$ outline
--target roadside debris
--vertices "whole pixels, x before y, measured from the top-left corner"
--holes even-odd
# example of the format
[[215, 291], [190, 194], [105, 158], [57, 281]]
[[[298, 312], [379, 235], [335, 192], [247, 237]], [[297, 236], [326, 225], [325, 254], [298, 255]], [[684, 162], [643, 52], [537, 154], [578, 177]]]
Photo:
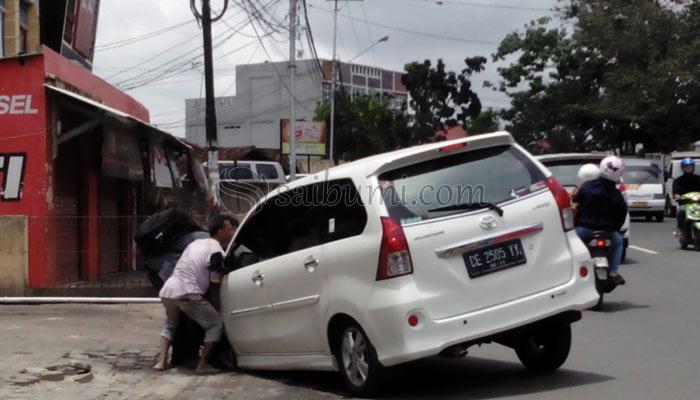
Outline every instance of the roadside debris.
[[83, 361], [75, 360], [69, 360], [66, 362], [44, 368], [40, 367], [29, 367], [25, 368], [20, 371], [21, 376], [17, 377], [13, 377], [10, 381], [13, 385], [21, 386], [25, 386], [36, 383], [40, 381], [63, 381], [68, 375], [72, 382], [84, 383], [92, 381], [94, 377], [91, 365]]

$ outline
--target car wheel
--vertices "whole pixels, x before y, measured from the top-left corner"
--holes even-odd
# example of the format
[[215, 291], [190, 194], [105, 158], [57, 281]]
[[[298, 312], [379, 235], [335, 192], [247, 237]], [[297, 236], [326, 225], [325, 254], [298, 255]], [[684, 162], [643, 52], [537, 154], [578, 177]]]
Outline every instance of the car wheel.
[[348, 324], [337, 338], [336, 348], [335, 354], [340, 372], [347, 387], [354, 396], [363, 397], [369, 397], [376, 393], [384, 373], [385, 368], [379, 363], [375, 350], [363, 330], [358, 326], [354, 324]]
[[569, 354], [571, 345], [571, 329], [569, 323], [553, 323], [544, 325], [538, 328], [526, 331], [515, 348], [516, 354], [524, 366], [533, 372], [544, 373], [553, 371], [560, 367], [566, 360]]
[[700, 251], [700, 231], [696, 229], [693, 230], [694, 238], [694, 247], [696, 251]]
[[659, 212], [661, 213], [656, 214], [655, 219], [656, 217], [656, 222], [658, 222], [660, 223], [664, 221], [664, 216], [663, 212]]
[[645, 215], [645, 218], [646, 222], [651, 222], [652, 220], [652, 215]]

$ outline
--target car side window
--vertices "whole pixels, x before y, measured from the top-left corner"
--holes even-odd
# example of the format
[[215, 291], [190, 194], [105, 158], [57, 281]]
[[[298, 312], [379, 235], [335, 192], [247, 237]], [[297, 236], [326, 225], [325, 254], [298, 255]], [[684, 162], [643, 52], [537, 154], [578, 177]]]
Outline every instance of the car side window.
[[250, 249], [259, 262], [321, 244], [321, 207], [313, 207], [319, 204], [315, 198], [321, 194], [322, 182], [293, 189], [270, 198], [265, 203], [261, 204], [249, 220], [242, 226], [234, 247], [242, 245]]
[[323, 203], [323, 241], [326, 243], [358, 235], [364, 231], [367, 221], [367, 214], [359, 193], [351, 179], [340, 180], [330, 181], [325, 185]]
[[234, 166], [233, 164], [219, 165], [219, 175], [221, 180], [234, 180], [249, 179], [253, 179], [253, 176], [250, 164], [246, 163], [239, 163]]
[[278, 179], [279, 177], [278, 172], [275, 165], [267, 164], [257, 164], [256, 167], [257, 173], [260, 179]]

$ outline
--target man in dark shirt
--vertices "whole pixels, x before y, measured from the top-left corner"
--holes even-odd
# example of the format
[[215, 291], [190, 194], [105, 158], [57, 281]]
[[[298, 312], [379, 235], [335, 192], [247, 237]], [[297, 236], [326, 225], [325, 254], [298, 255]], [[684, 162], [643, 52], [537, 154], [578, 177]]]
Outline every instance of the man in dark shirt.
[[[674, 180], [673, 187], [673, 196], [674, 200], [680, 199], [684, 194], [692, 192], [700, 192], [700, 176], [694, 174], [695, 166], [695, 161], [691, 158], [684, 158], [681, 162], [681, 167], [683, 171], [683, 175]], [[685, 225], [686, 215], [685, 211], [680, 205], [677, 209], [677, 225], [682, 234]]]
[[624, 280], [618, 272], [622, 257], [623, 247], [623, 240], [619, 231], [624, 223], [627, 215], [627, 205], [625, 199], [616, 187], [616, 183], [619, 183], [624, 172], [624, 165], [618, 157], [610, 156], [602, 160], [600, 166], [600, 177], [583, 183], [571, 200], [578, 204], [575, 221], [576, 229], [579, 236], [583, 238], [590, 236], [594, 231], [605, 231], [610, 233], [613, 244], [614, 253], [610, 265], [610, 275], [615, 283], [624, 284]]

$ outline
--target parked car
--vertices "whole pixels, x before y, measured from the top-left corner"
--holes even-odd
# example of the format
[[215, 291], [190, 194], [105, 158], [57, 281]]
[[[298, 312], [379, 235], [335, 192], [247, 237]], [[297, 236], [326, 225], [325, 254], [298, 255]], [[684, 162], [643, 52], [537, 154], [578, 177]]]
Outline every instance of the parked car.
[[[303, 173], [296, 173], [295, 176], [295, 180], [298, 179], [304, 178], [311, 174]], [[292, 181], [291, 176], [290, 174], [289, 174], [285, 176], [286, 183]]]
[[245, 218], [227, 250], [227, 259], [243, 245], [257, 256], [257, 262], [234, 269], [223, 277], [221, 295], [222, 311], [226, 332], [236, 353], [241, 369], [286, 369], [339, 370], [352, 395], [369, 396], [381, 380], [385, 368], [434, 355], [463, 356], [471, 345], [496, 342], [513, 348], [525, 367], [535, 371], [551, 371], [564, 364], [571, 346], [571, 323], [581, 318], [581, 311], [594, 306], [598, 300], [589, 252], [574, 231], [569, 196], [552, 174], [516, 143], [506, 131], [404, 149], [359, 160], [293, 182], [268, 194]]
[[666, 206], [667, 215], [672, 218], [676, 218], [677, 203], [673, 198], [673, 183], [676, 178], [680, 177], [683, 173], [682, 169], [680, 165], [683, 158], [690, 157], [695, 159], [696, 165], [700, 164], [700, 153], [696, 152], [674, 152], [672, 156], [670, 163], [669, 163], [664, 175], [665, 180]]
[[[598, 165], [607, 154], [575, 153], [560, 153], [537, 156], [537, 159], [548, 168], [557, 179], [567, 190], [571, 195], [578, 189], [578, 180], [577, 175], [579, 168], [585, 164], [590, 163]], [[629, 212], [620, 231], [623, 237], [624, 247], [622, 259], [624, 261], [626, 257], [626, 250], [629, 245], [630, 229], [630, 215]], [[626, 201], [628, 201], [628, 194], [626, 190], [626, 185], [623, 178], [623, 183], [618, 184], [618, 188], [622, 193]]]
[[626, 167], [623, 179], [628, 197], [627, 196], [629, 210], [631, 216], [644, 216], [648, 222], [655, 218], [657, 222], [663, 222], [666, 203], [666, 199], [662, 169], [657, 163], [650, 160], [627, 158], [624, 161]]
[[[219, 174], [221, 183], [263, 183], [275, 185], [286, 183], [285, 175], [280, 163], [275, 161], [263, 161], [241, 160], [237, 161], [223, 160], [219, 160]], [[202, 163], [206, 170], [207, 163]]]

